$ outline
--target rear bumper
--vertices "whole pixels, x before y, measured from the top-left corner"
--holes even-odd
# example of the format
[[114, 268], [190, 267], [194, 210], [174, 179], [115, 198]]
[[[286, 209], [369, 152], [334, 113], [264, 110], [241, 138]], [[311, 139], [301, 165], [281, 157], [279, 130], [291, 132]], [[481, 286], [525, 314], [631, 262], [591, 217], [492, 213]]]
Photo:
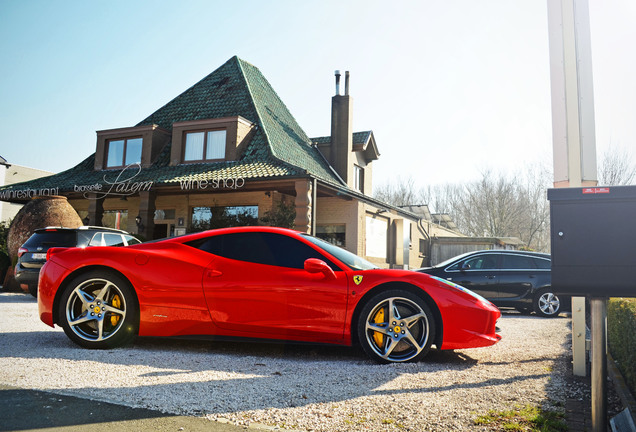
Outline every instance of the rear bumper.
[[53, 327], [55, 323], [55, 318], [54, 311], [56, 295], [60, 286], [68, 273], [67, 269], [51, 261], [48, 261], [42, 268], [40, 272], [38, 291], [38, 310], [41, 321], [50, 326]]
[[25, 284], [29, 286], [36, 286], [37, 288], [40, 269], [30, 269], [22, 267], [18, 264], [15, 270], [15, 279], [20, 285]]

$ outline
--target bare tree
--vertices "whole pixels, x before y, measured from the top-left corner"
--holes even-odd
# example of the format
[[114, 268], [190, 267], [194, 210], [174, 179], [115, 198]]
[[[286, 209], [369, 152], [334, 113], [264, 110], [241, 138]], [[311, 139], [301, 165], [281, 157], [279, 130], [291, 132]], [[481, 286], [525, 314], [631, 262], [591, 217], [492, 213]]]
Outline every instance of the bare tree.
[[552, 181], [549, 171], [539, 166], [532, 166], [513, 177], [507, 176], [489, 171], [483, 172], [480, 180], [462, 185], [449, 184], [417, 189], [412, 178], [381, 187], [376, 197], [395, 205], [428, 204], [433, 212], [450, 214], [461, 232], [470, 236], [501, 237], [517, 237], [523, 241], [529, 249], [549, 251], [549, 207], [545, 191]]
[[624, 148], [615, 148], [613, 147], [606, 150], [600, 160], [598, 167], [598, 179], [599, 185], [605, 186], [622, 185], [628, 185], [633, 183], [636, 178], [636, 166], [633, 161], [631, 153]]
[[398, 177], [396, 181], [378, 186], [373, 195], [378, 199], [397, 206], [402, 206], [420, 204], [421, 196], [415, 185], [415, 180], [410, 176], [406, 178]]

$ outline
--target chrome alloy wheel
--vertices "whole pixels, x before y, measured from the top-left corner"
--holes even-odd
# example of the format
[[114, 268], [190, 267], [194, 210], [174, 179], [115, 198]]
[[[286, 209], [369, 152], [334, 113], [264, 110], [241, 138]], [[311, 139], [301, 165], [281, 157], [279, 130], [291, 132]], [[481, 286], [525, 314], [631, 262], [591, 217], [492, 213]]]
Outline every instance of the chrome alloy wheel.
[[366, 337], [368, 346], [382, 359], [388, 362], [402, 362], [411, 360], [420, 354], [427, 346], [430, 328], [428, 316], [420, 306], [411, 299], [400, 297], [390, 297], [380, 302], [371, 310], [366, 319]]
[[544, 316], [552, 316], [560, 311], [560, 301], [558, 297], [554, 293], [550, 292], [545, 292], [540, 295], [537, 304], [540, 311]]
[[80, 284], [70, 293], [65, 307], [67, 323], [71, 331], [81, 339], [92, 342], [100, 342], [105, 341], [117, 334], [125, 321], [126, 315], [126, 307], [125, 296], [119, 287], [108, 279], [94, 278], [85, 281]]

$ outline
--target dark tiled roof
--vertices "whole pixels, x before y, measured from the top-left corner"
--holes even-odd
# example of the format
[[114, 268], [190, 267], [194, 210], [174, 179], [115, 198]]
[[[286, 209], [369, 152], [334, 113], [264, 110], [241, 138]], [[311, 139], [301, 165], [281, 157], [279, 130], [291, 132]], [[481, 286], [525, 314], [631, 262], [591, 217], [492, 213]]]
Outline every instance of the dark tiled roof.
[[272, 157], [271, 163], [282, 162], [296, 167], [295, 171], [306, 172], [327, 181], [340, 183], [318, 151], [311, 145], [311, 141], [296, 121], [259, 69], [235, 56], [219, 68], [138, 124], [138, 126], [156, 124], [168, 130], [172, 130], [172, 124], [176, 122], [217, 118], [239, 115], [260, 126], [241, 158], [241, 162], [257, 160], [262, 161]]
[[33, 193], [48, 195], [52, 193], [48, 191], [55, 188], [57, 193], [78, 191], [77, 187], [101, 184], [103, 192], [113, 185], [122, 184], [129, 179], [131, 183], [144, 182], [150, 182], [154, 185], [176, 185], [191, 180], [208, 180], [236, 178], [241, 178], [246, 180], [255, 179], [268, 179], [289, 176], [296, 176], [306, 174], [303, 170], [297, 168], [270, 157], [261, 160], [253, 158], [234, 162], [204, 163], [169, 166], [167, 162], [169, 158], [169, 148], [165, 148], [160, 159], [164, 158], [165, 162], [158, 161], [150, 167], [139, 170], [133, 166], [122, 173], [122, 169], [94, 171], [94, 155], [90, 156], [75, 167], [54, 175], [40, 178], [26, 182], [9, 185], [0, 189], [0, 199], [10, 200], [11, 195], [3, 195], [3, 191], [21, 190], [47, 190], [47, 192]]
[[[368, 141], [372, 134], [372, 131], [363, 131], [361, 132], [355, 132], [351, 135], [353, 135], [353, 145], [364, 145]], [[331, 136], [325, 136], [319, 137], [311, 138], [311, 142], [318, 145], [325, 144], [329, 144], [331, 141]]]
[[[216, 70], [137, 124], [137, 126], [156, 124], [170, 131], [174, 122], [241, 116], [255, 124], [258, 128], [238, 161], [169, 166], [170, 144], [166, 145], [156, 162], [150, 168], [145, 168], [135, 177], [134, 181], [151, 181], [155, 184], [176, 184], [184, 180], [208, 180], [232, 177], [242, 177], [246, 179], [283, 177], [288, 176], [311, 175], [332, 184], [347, 188], [333, 172], [319, 151], [302, 129], [266, 79], [256, 67], [235, 56]], [[118, 171], [94, 171], [94, 153], [77, 166], [55, 175], [5, 187], [0, 190], [24, 190], [57, 187], [60, 193], [72, 191], [76, 185], [88, 185], [113, 180]]]

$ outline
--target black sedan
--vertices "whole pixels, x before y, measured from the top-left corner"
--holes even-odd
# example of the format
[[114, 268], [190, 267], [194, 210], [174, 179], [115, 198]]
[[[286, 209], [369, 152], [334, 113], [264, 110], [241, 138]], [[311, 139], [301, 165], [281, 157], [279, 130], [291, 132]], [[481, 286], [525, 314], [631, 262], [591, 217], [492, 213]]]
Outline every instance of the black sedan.
[[481, 295], [499, 307], [513, 307], [522, 312], [529, 312], [533, 311], [538, 315], [546, 317], [556, 316], [567, 308], [570, 299], [555, 295], [551, 288], [551, 263], [549, 254], [532, 252], [501, 250], [486, 250], [467, 253], [454, 257], [433, 267], [418, 269], [417, 271], [433, 275], [454, 282]]

